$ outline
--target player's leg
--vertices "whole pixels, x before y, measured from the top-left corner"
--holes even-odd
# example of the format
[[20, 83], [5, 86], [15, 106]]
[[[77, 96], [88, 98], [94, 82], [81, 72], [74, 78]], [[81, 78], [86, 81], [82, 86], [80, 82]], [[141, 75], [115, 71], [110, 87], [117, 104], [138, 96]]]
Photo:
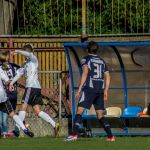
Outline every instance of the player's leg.
[[81, 96], [80, 95], [79, 100], [76, 114], [74, 123], [73, 128], [73, 133], [63, 140], [68, 141], [76, 140], [78, 137], [78, 135], [80, 132], [82, 121], [82, 114], [85, 109], [90, 109], [91, 106], [93, 102], [93, 97], [92, 93], [89, 92], [85, 90], [86, 91], [82, 91]]
[[5, 107], [4, 103], [0, 103], [0, 136], [1, 134], [4, 139], [7, 135], [8, 129], [8, 122], [7, 124], [8, 114], [6, 113], [6, 109], [4, 109]]
[[21, 108], [18, 115], [22, 122], [25, 120], [27, 107], [28, 107], [28, 104], [24, 103], [21, 105]]
[[42, 111], [41, 110], [40, 105], [37, 104], [33, 106], [33, 109], [36, 115], [38, 116], [53, 126], [54, 129], [56, 126], [56, 122], [46, 113]]
[[75, 118], [74, 129], [75, 132], [79, 132], [77, 131], [81, 128], [82, 120], [82, 114], [85, 108], [86, 109], [90, 109], [93, 102], [93, 94], [87, 90], [83, 90], [85, 91], [82, 91], [80, 98], [79, 96], [78, 106]]
[[[21, 108], [18, 114], [18, 115], [22, 122], [25, 120], [27, 107], [28, 107], [28, 103], [30, 99], [30, 98], [32, 95], [32, 88], [26, 88], [22, 99], [22, 103]], [[20, 129], [18, 125], [16, 125], [16, 127], [14, 131], [13, 132], [17, 131], [15, 132], [18, 132]]]
[[104, 98], [103, 94], [97, 94], [97, 96], [95, 100], [94, 101], [94, 105], [97, 116], [98, 119], [101, 125], [104, 129], [107, 134], [108, 138], [106, 139], [110, 141], [115, 141], [115, 139], [112, 133], [110, 125], [107, 120], [104, 116], [105, 111], [104, 102]]
[[3, 133], [2, 134], [4, 139], [7, 135], [8, 131], [8, 114], [4, 112], [2, 114], [2, 129]]
[[[2, 113], [4, 112], [0, 111], [0, 137], [2, 133]], [[1, 107], [1, 106], [0, 105], [0, 107]]]
[[37, 104], [33, 106], [33, 109], [36, 115], [43, 119], [45, 121], [52, 125], [53, 129], [54, 127], [55, 136], [57, 136], [59, 131], [60, 125], [59, 127], [59, 123], [56, 123], [48, 114], [43, 111], [42, 111], [40, 107], [41, 107], [41, 106]]
[[33, 137], [34, 135], [30, 130], [26, 128], [22, 121], [20, 119], [15, 113], [13, 110], [10, 114], [9, 112], [9, 116], [12, 117], [15, 122], [24, 132], [27, 136]]
[[[12, 106], [14, 111], [16, 110], [17, 102], [17, 93], [13, 93], [15, 92], [11, 93], [8, 93], [7, 95], [9, 98], [9, 100]], [[20, 131], [20, 126], [19, 126], [16, 124], [15, 128], [12, 132], [8, 133], [9, 138], [10, 137], [14, 137], [13, 136], [19, 137]]]
[[12, 117], [15, 122], [24, 132], [27, 136], [33, 137], [35, 135], [25, 127], [23, 123], [19, 117], [19, 116], [16, 115], [14, 110], [13, 109], [13, 108], [9, 100], [8, 100], [4, 103], [5, 107], [5, 108], [10, 117]]
[[49, 115], [41, 110], [41, 105], [43, 104], [41, 92], [41, 89], [33, 88], [32, 87], [32, 92], [29, 102], [30, 105], [32, 105], [34, 111], [37, 116], [38, 116], [50, 124], [51, 124], [54, 129], [55, 135], [57, 135], [59, 131], [59, 124], [54, 121]]
[[107, 120], [104, 116], [104, 110], [96, 110], [97, 117], [101, 125], [104, 129], [107, 134], [108, 138], [112, 138], [113, 137], [110, 125]]
[[32, 94], [32, 88], [27, 88], [26, 87], [25, 92], [22, 99], [22, 105], [18, 115], [21, 120], [24, 121], [25, 120], [26, 112], [28, 105], [29, 102], [31, 98]]
[[[25, 120], [26, 112], [26, 110], [28, 106], [27, 104], [22, 104], [21, 108], [18, 114], [18, 116], [22, 122]], [[19, 136], [20, 126], [17, 124], [16, 123], [15, 130], [13, 130], [13, 133], [16, 134], [14, 135], [18, 137]]]
[[77, 110], [74, 123], [73, 126], [73, 130], [72, 134], [70, 134], [66, 139], [65, 137], [64, 141], [72, 141], [77, 139], [78, 137], [78, 135], [80, 132], [82, 121], [82, 114], [85, 108], [79, 106], [77, 109]]
[[[31, 88], [26, 88], [22, 99], [22, 104], [20, 110], [18, 114], [18, 116], [22, 122], [25, 120], [26, 112], [27, 106], [28, 108], [28, 103], [30, 96], [31, 92]], [[15, 129], [11, 132], [17, 137], [19, 137], [20, 133], [20, 127], [17, 123], [15, 127]], [[11, 100], [12, 101], [16, 101], [17, 95], [12, 95], [14, 96], [9, 95], [9, 96]], [[15, 107], [14, 105], [13, 109]]]
[[[23, 103], [21, 106], [21, 108], [18, 114], [18, 116], [22, 122], [25, 120], [26, 112], [26, 110], [28, 106], [26, 103]], [[19, 137], [20, 133], [20, 127], [17, 123], [15, 127], [15, 129], [11, 132], [17, 137]], [[15, 108], [15, 106], [12, 107]]]
[[79, 106], [77, 109], [76, 116], [75, 115], [75, 120], [74, 124], [73, 129], [74, 134], [78, 134], [80, 131], [82, 123], [82, 114], [85, 108]]

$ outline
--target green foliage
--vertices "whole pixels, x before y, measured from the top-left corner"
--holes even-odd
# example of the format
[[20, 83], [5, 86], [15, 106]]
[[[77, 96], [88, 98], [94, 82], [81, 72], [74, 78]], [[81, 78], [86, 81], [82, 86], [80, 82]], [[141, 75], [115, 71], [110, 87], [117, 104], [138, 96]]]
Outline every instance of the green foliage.
[[[74, 35], [82, 33], [82, 9], [81, 0], [24, 0], [24, 5], [23, 2], [18, 5], [18, 10], [19, 12], [17, 17], [19, 23], [17, 28], [15, 24], [15, 34], [29, 34], [34, 35], [32, 34], [43, 35]], [[87, 0], [87, 7], [86, 11], [87, 21], [87, 33], [96, 35], [99, 34], [109, 34], [132, 33], [146, 33], [150, 32], [150, 0]], [[78, 9], [76, 8], [78, 3]]]

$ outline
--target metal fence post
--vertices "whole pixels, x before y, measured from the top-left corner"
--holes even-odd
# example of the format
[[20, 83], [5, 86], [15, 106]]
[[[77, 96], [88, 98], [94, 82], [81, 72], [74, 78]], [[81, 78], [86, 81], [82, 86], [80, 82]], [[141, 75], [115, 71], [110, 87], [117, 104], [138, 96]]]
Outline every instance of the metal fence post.
[[61, 123], [61, 119], [62, 105], [62, 70], [60, 73], [59, 86], [59, 123]]
[[86, 33], [86, 0], [82, 0], [82, 30], [81, 41], [83, 42], [87, 40], [88, 38], [87, 34]]
[[13, 57], [10, 53], [11, 52], [11, 48], [13, 48], [13, 38], [8, 38], [7, 47], [9, 48], [9, 62], [12, 63], [13, 61]]

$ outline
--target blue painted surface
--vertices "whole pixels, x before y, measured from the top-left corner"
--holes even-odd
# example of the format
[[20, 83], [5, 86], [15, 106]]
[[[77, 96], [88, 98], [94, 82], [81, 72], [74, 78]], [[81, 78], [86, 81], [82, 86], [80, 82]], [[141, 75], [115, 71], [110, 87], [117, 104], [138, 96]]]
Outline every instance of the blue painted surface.
[[138, 113], [142, 112], [142, 111], [141, 107], [137, 106], [128, 106], [130, 107], [125, 108], [123, 112], [121, 117], [124, 118], [139, 118]]
[[122, 75], [123, 82], [124, 94], [124, 108], [128, 107], [128, 97], [127, 84], [126, 73], [124, 64], [120, 54], [118, 50], [115, 46], [111, 46], [112, 50], [113, 49], [117, 56], [119, 61]]
[[[150, 42], [146, 41], [148, 42], [141, 42], [143, 41], [138, 42], [134, 42], [130, 41], [132, 42], [97, 42], [97, 45], [100, 46], [134, 46], [138, 45], [141, 46], [139, 45], [147, 46], [145, 45], [150, 45]], [[87, 46], [88, 44], [88, 43], [74, 42], [68, 42], [70, 43], [67, 42], [65, 43], [64, 44], [65, 47], [74, 46]]]
[[71, 62], [68, 49], [69, 48], [65, 47], [65, 50], [68, 62], [70, 76], [71, 88], [71, 94], [72, 108], [72, 124], [74, 122], [75, 116], [75, 110], [76, 112], [75, 106], [76, 108], [75, 103], [75, 98], [74, 85], [73, 75]]

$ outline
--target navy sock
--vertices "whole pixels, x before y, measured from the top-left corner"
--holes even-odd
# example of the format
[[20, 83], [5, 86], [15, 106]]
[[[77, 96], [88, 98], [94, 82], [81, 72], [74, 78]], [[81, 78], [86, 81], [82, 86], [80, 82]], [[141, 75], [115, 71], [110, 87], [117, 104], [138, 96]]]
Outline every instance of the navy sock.
[[78, 114], [75, 116], [75, 121], [74, 125], [73, 134], [78, 134], [79, 133], [82, 122], [82, 115]]
[[110, 125], [104, 117], [100, 119], [99, 120], [99, 121], [102, 126], [107, 134], [108, 137], [111, 138], [113, 136], [112, 133], [110, 126]]

